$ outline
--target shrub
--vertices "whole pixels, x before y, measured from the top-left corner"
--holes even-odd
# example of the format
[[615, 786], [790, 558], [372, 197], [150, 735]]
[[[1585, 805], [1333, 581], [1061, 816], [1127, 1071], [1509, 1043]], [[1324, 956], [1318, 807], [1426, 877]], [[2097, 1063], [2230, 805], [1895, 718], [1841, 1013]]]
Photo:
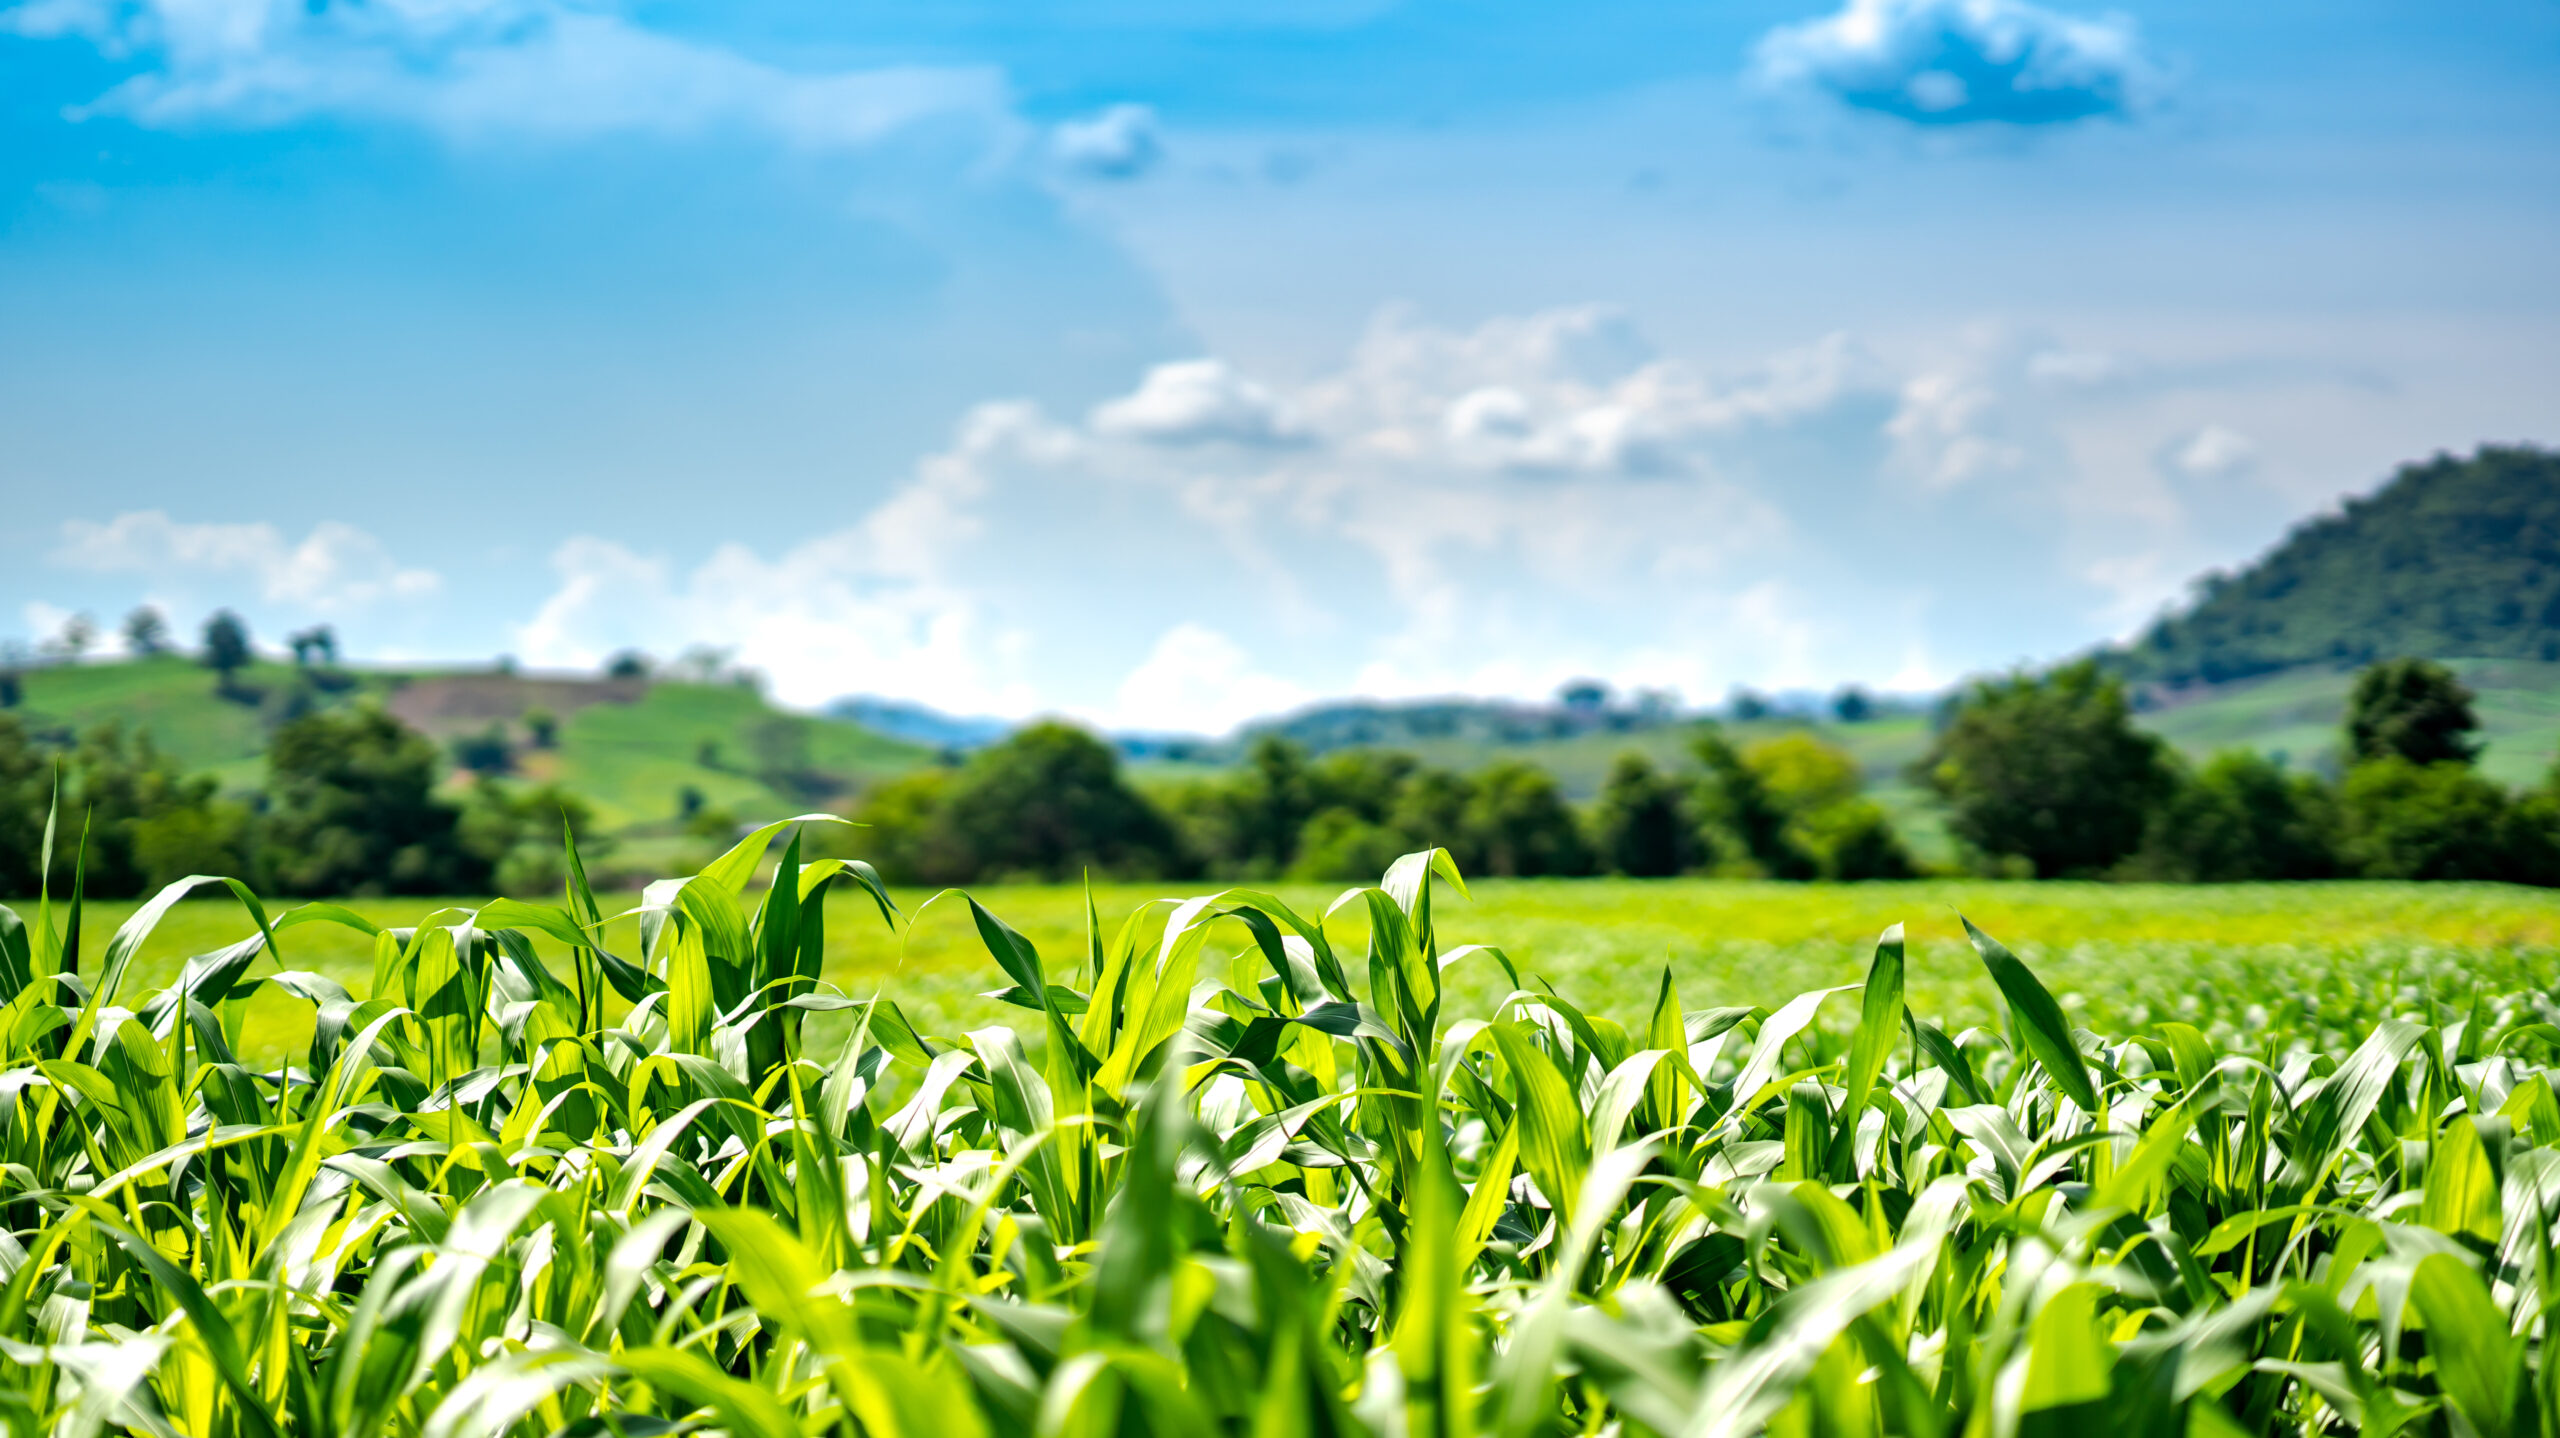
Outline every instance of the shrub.
[[2505, 791], [2456, 760], [2423, 765], [2388, 756], [2355, 767], [2345, 779], [2341, 794], [2347, 851], [2358, 872], [2374, 878], [2440, 880], [2506, 880], [2535, 877], [2541, 836], [2534, 832]]
[[2375, 664], [2361, 671], [2351, 692], [2345, 724], [2350, 762], [2359, 763], [2390, 757], [2421, 766], [2449, 762], [2467, 765], [2477, 757], [2478, 745], [2472, 737], [2479, 724], [2472, 708], [2473, 694], [2442, 665], [2423, 659], [2401, 658]]
[[282, 892], [305, 894], [457, 894], [485, 890], [491, 864], [461, 841], [456, 808], [433, 795], [439, 756], [431, 743], [376, 707], [364, 706], [349, 711], [308, 715], [278, 728], [269, 752], [271, 807], [257, 834], [258, 866]]
[[1812, 878], [1818, 871], [1816, 863], [1788, 834], [1789, 812], [1769, 789], [1766, 778], [1743, 759], [1713, 722], [1701, 723], [1693, 735], [1690, 748], [1705, 772], [1698, 785], [1698, 803], [1706, 844], [1726, 871], [1783, 879]]
[[2197, 773], [2176, 772], [2169, 793], [2151, 818], [2142, 851], [2128, 863], [2130, 876], [2184, 882], [2218, 882], [2315, 879], [2335, 876], [2341, 869], [2339, 817], [2335, 795], [2314, 776], [2287, 774], [2281, 765], [2251, 750], [2220, 753]]
[[1947, 802], [1950, 829], [1961, 842], [1992, 860], [2014, 855], [2040, 878], [2100, 874], [2134, 852], [2144, 837], [2150, 811], [2169, 785], [2162, 741], [2133, 727], [2122, 687], [2087, 660], [2040, 676], [2024, 674], [1977, 683], [1961, 697], [1915, 775]]
[[1471, 777], [1471, 790], [1460, 823], [1459, 844], [1449, 846], [1467, 856], [1478, 872], [1506, 876], [1568, 876], [1589, 873], [1593, 859], [1580, 827], [1552, 776], [1542, 769], [1516, 761], [1501, 761], [1487, 767]]
[[1020, 729], [975, 754], [955, 772], [928, 772], [883, 786], [861, 810], [861, 821], [875, 826], [870, 852], [884, 873], [924, 882], [947, 883], [1013, 877], [1065, 880], [1083, 873], [1139, 877], [1179, 872], [1184, 866], [1183, 849], [1166, 817], [1124, 782], [1113, 749], [1087, 732], [1053, 720]]
[[1641, 879], [1679, 874], [1698, 861], [1701, 850], [1696, 823], [1689, 811], [1684, 784], [1661, 774], [1641, 754], [1625, 753], [1616, 760], [1600, 794], [1593, 821], [1598, 862], [1607, 871]]

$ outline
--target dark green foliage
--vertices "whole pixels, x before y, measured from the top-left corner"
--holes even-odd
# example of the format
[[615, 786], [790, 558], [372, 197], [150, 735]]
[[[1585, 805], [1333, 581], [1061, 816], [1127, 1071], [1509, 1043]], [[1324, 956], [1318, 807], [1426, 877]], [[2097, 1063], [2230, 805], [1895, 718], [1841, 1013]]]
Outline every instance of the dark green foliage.
[[11, 893], [33, 893], [38, 884], [37, 857], [57, 774], [61, 782], [61, 813], [68, 823], [88, 825], [84, 888], [96, 897], [128, 897], [148, 892], [190, 872], [231, 872], [239, 868], [245, 812], [217, 798], [211, 777], [186, 775], [143, 734], [113, 720], [92, 729], [70, 750], [50, 753], [37, 745], [15, 718], [0, 718], [0, 887]]
[[459, 894], [485, 890], [491, 865], [460, 842], [456, 809], [433, 795], [439, 755], [432, 744], [377, 708], [316, 713], [287, 723], [276, 732], [269, 755], [272, 804], [258, 839], [259, 864], [280, 891], [300, 894], [400, 893]]
[[1502, 876], [1576, 875], [1590, 872], [1591, 854], [1575, 818], [1550, 773], [1517, 760], [1492, 764], [1471, 777], [1473, 792], [1467, 804], [1457, 843], [1447, 845], [1469, 871]]
[[608, 660], [604, 672], [609, 679], [639, 679], [648, 677], [652, 669], [652, 663], [648, 656], [636, 650], [625, 650], [617, 653]]
[[489, 867], [497, 892], [521, 899], [559, 894], [567, 877], [560, 837], [564, 821], [581, 837], [578, 843], [585, 863], [593, 865], [613, 852], [613, 841], [596, 833], [592, 809], [585, 801], [553, 784], [517, 789], [487, 777], [475, 784], [457, 820], [456, 839], [467, 852]]
[[1704, 825], [1721, 849], [1727, 847], [1749, 867], [1770, 878], [1807, 879], [1817, 874], [1819, 864], [1788, 835], [1789, 813], [1778, 797], [1770, 793], [1764, 775], [1750, 767], [1714, 723], [1701, 723], [1691, 741], [1692, 753], [1705, 771], [1698, 788], [1698, 803]]
[[2446, 456], [2405, 467], [2379, 491], [2296, 529], [2274, 550], [2238, 576], [2213, 579], [2189, 611], [2161, 621], [2136, 645], [2106, 656], [2110, 667], [2131, 678], [2168, 683], [2219, 682], [2304, 664], [2356, 665], [2394, 654], [2560, 660], [2560, 453], [2491, 446], [2465, 460]]
[[124, 621], [123, 630], [128, 650], [135, 656], [146, 657], [165, 653], [170, 647], [169, 632], [165, 618], [157, 608], [145, 604], [131, 611]]
[[1834, 717], [1842, 724], [1864, 723], [1875, 715], [1876, 707], [1870, 696], [1859, 686], [1849, 684], [1835, 695], [1831, 706]]
[[252, 657], [247, 628], [233, 612], [225, 610], [216, 613], [208, 620], [203, 630], [201, 659], [205, 666], [216, 671], [221, 688], [227, 693], [234, 689], [237, 671], [249, 664]]
[[2280, 764], [2250, 750], [2221, 753], [2196, 773], [2177, 772], [2167, 796], [2152, 818], [2142, 850], [2131, 862], [2132, 877], [2189, 882], [2325, 879], [2341, 872], [2339, 818], [2335, 793], [2315, 776], [2288, 774]]
[[2552, 882], [2550, 851], [2553, 841], [2544, 806], [2517, 804], [2504, 790], [2457, 761], [2418, 766], [2395, 756], [2356, 766], [2341, 787], [2346, 852], [2357, 871], [2372, 878]]
[[1851, 799], [1813, 810], [1792, 821], [1791, 832], [1797, 846], [1812, 857], [1821, 878], [1845, 881], [1895, 880], [1916, 877], [1919, 869], [1884, 810], [1866, 799]]
[[549, 709], [536, 707], [526, 710], [521, 717], [530, 744], [533, 748], [546, 750], [557, 748], [559, 738], [559, 718]]
[[2131, 854], [2141, 844], [2150, 810], [2166, 790], [2168, 776], [2161, 741], [2134, 728], [2122, 686], [2086, 660], [2040, 676], [2024, 674], [1976, 683], [1964, 696], [1916, 772], [1948, 805], [1950, 830], [1971, 849], [1994, 859], [2015, 858], [2039, 878], [2100, 873]]
[[328, 666], [337, 663], [338, 647], [333, 628], [327, 625], [320, 625], [290, 634], [288, 641], [296, 666], [307, 668], [315, 665]]
[[1860, 774], [1852, 757], [1805, 730], [1760, 741], [1740, 756], [1763, 798], [1785, 820], [1779, 838], [1785, 857], [1800, 864], [1781, 876], [1853, 880], [1912, 878], [1918, 869], [1882, 809], [1860, 795]]
[[1179, 871], [1185, 862], [1172, 827], [1162, 814], [1125, 783], [1112, 748], [1083, 730], [1055, 721], [1032, 724], [981, 751], [955, 771], [928, 771], [884, 786], [861, 811], [876, 836], [851, 841], [887, 873], [937, 883], [971, 882], [982, 878], [1026, 877], [1065, 880], [1086, 872], [1149, 876]]
[[459, 736], [450, 742], [449, 748], [453, 761], [458, 767], [483, 776], [502, 774], [512, 768], [512, 754], [503, 725], [493, 721], [487, 728], [476, 733]]
[[1296, 860], [1301, 830], [1320, 806], [1303, 749], [1275, 734], [1263, 734], [1252, 742], [1242, 767], [1231, 780], [1191, 786], [1168, 797], [1177, 820], [1193, 847], [1223, 873], [1272, 874], [1287, 871]]
[[2477, 756], [2479, 744], [2471, 737], [2480, 726], [2472, 707], [2473, 694], [2445, 667], [2424, 659], [2402, 658], [2375, 664], [2359, 674], [2350, 696], [2346, 722], [2348, 750], [2352, 763], [2393, 756], [2418, 766], [2447, 762], [2470, 764]]
[[1617, 758], [1601, 792], [1593, 822], [1598, 865], [1608, 872], [1643, 878], [1672, 876], [1681, 873], [1697, 861], [1701, 847], [1697, 827], [1688, 809], [1685, 785], [1658, 772], [1643, 756], [1629, 752]]

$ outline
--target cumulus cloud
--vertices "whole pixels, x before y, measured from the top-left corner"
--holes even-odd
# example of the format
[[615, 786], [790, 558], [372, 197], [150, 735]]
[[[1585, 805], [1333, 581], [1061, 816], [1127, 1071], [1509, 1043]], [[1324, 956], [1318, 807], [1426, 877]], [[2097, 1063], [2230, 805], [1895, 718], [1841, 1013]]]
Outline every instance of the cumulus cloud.
[[2153, 459], [2195, 447], [2195, 418], [2152, 410], [2136, 386], [2098, 379], [2140, 365], [1988, 329], [1932, 353], [1889, 354], [1839, 334], [1721, 372], [1655, 352], [1622, 311], [1573, 307], [1450, 328], [1399, 310], [1380, 316], [1337, 366], [1300, 378], [1254, 375], [1217, 357], [1159, 365], [1080, 418], [1053, 417], [1022, 401], [980, 405], [961, 418], [948, 444], [852, 513], [777, 552], [730, 545], [680, 563], [592, 535], [559, 549], [557, 590], [516, 636], [529, 662], [589, 665], [619, 647], [728, 646], [790, 703], [887, 692], [957, 710], [1018, 716], [1058, 708], [1118, 727], [1213, 730], [1329, 692], [1542, 694], [1579, 672], [1711, 698], [1737, 682], [1766, 686], [1914, 677], [2070, 647], [2178, 563], [2179, 493]]
[[2170, 451], [2169, 462], [2180, 473], [2192, 479], [2220, 479], [2242, 474], [2255, 464], [2258, 447], [2245, 435], [2219, 424], [2207, 424], [2182, 440]]
[[2048, 125], [2136, 113], [2154, 100], [2161, 86], [2162, 67], [2143, 48], [2133, 21], [2119, 14], [2088, 18], [2049, 10], [2022, 0], [1850, 0], [1834, 14], [1771, 30], [1756, 47], [1755, 76], [1773, 89], [1816, 91], [1851, 106], [1925, 125], [2003, 124]]
[[146, 66], [81, 110], [163, 129], [199, 124], [279, 125], [317, 116], [392, 119], [467, 138], [495, 135], [577, 139], [615, 133], [694, 134], [728, 129], [812, 149], [854, 148], [933, 116], [996, 114], [1005, 100], [1000, 75], [978, 68], [900, 67], [813, 73], [789, 71], [558, 0], [388, 0], [384, 3], [311, 5], [297, 0], [33, 0], [0, 13], [0, 25], [26, 34], [84, 34], [112, 53], [141, 57]]
[[1296, 416], [1269, 389], [1242, 375], [1221, 360], [1210, 358], [1162, 364], [1152, 367], [1134, 392], [1102, 404], [1093, 412], [1092, 425], [1098, 433], [1157, 444], [1182, 445], [1222, 442], [1244, 445], [1293, 444], [1306, 437]]
[[574, 536], [552, 554], [558, 587], [515, 633], [517, 653], [533, 664], [589, 668], [622, 647], [667, 650], [707, 644], [730, 652], [737, 663], [766, 674], [783, 702], [812, 705], [852, 692], [907, 695], [968, 712], [1023, 713], [1035, 700], [1017, 672], [1024, 635], [1001, 625], [960, 559], [987, 522], [980, 509], [991, 471], [1063, 462], [1065, 436], [1025, 405], [993, 403], [966, 415], [949, 449], [926, 459], [904, 485], [849, 527], [817, 535], [770, 558], [743, 544], [723, 544], [689, 571], [597, 535]]
[[1157, 167], [1165, 153], [1154, 109], [1141, 104], [1114, 104], [1087, 118], [1059, 123], [1051, 133], [1051, 150], [1059, 162], [1071, 171], [1090, 178], [1109, 180], [1134, 179]]
[[436, 592], [442, 583], [435, 571], [400, 564], [378, 537], [340, 521], [322, 521], [296, 542], [271, 523], [180, 523], [162, 510], [130, 511], [105, 522], [67, 521], [52, 559], [62, 567], [100, 574], [141, 574], [162, 582], [246, 581], [261, 598], [324, 614], [343, 613], [390, 600], [416, 599]]
[[1222, 734], [1251, 719], [1298, 707], [1315, 696], [1300, 685], [1256, 670], [1248, 652], [1228, 636], [1199, 623], [1186, 621], [1168, 629], [1118, 687], [1111, 710], [1097, 717], [1115, 728]]

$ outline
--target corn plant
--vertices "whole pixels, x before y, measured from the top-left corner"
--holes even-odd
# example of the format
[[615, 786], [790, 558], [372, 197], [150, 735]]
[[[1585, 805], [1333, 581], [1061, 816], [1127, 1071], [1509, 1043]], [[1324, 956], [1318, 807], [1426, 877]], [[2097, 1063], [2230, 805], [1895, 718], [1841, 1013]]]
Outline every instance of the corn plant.
[[[1414, 853], [1319, 917], [1243, 889], [1088, 919], [1078, 952], [1045, 955], [972, 897], [954, 895], [1002, 976], [984, 1028], [921, 1033], [889, 994], [843, 995], [820, 972], [828, 888], [852, 885], [893, 931], [910, 920], [862, 864], [808, 859], [789, 820], [609, 916], [568, 847], [562, 903], [498, 901], [395, 931], [328, 903], [273, 914], [240, 882], [189, 878], [144, 905], [84, 968], [76, 863], [68, 902], [0, 920], [0, 1432], [339, 1438], [535, 1435], [1519, 1435], [2420, 1433], [2472, 1438], [2560, 1432], [2560, 1370], [2543, 1360], [2553, 1307], [2560, 1112], [2547, 1066], [2560, 1035], [2538, 993], [2386, 1019], [2348, 1053], [2223, 1050], [2180, 1022], [2117, 1038], [2086, 1033], [2008, 949], [1971, 930], [2009, 1022], [1951, 1035], [1906, 1008], [1900, 927], [1883, 934], [1864, 987], [1692, 1009], [1665, 973], [1641, 1026], [1584, 1010], [1491, 949], [1442, 942], [1461, 877], [1443, 851]], [[244, 935], [145, 995], [126, 979], [169, 906], [202, 887], [239, 905]], [[235, 1056], [242, 1003], [261, 986], [309, 1007], [308, 1056], [264, 1071]], [[366, 994], [288, 964], [295, 928], [317, 922], [369, 934], [375, 970]], [[1486, 1013], [1444, 1012], [1444, 975], [1458, 963], [1497, 967], [1510, 992]]]

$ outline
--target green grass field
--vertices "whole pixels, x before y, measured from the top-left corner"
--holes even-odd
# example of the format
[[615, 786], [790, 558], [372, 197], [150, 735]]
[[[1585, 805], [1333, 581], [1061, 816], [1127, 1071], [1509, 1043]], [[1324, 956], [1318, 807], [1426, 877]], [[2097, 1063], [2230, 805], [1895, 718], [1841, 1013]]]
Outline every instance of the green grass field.
[[[1895, 921], [1908, 925], [1912, 1006], [1952, 1031], [1994, 1019], [1997, 997], [1957, 926], [1959, 911], [2027, 957], [2081, 1023], [2105, 1029], [2177, 1017], [2239, 1042], [2269, 1002], [2309, 1003], [2341, 1031], [2432, 995], [2460, 1003], [2476, 985], [2499, 993], [2560, 983], [2560, 893], [2496, 885], [2355, 883], [2304, 885], [2192, 886], [1931, 881], [1905, 884], [1805, 885], [1690, 880], [1483, 881], [1441, 918], [1449, 942], [1499, 945], [1519, 966], [1625, 1023], [1641, 1021], [1666, 963], [1689, 1006], [1775, 1005], [1802, 991], [1860, 980], [1878, 932]], [[827, 977], [859, 998], [883, 991], [941, 1033], [1024, 1018], [1023, 1012], [976, 997], [1002, 983], [959, 902], [897, 890], [909, 927], [893, 935], [864, 900], [840, 891], [830, 900]], [[1084, 894], [1073, 886], [1010, 886], [978, 890], [981, 901], [1031, 939], [1056, 967], [1081, 954]], [[244, 913], [226, 900], [189, 900], [164, 920], [140, 958], [136, 980], [163, 984], [183, 958], [235, 941], [249, 930]], [[363, 936], [333, 925], [294, 927], [281, 939], [287, 967], [323, 971], [362, 995], [372, 963]], [[247, 1047], [271, 1059], [308, 1041], [309, 1008], [271, 993], [250, 1001]], [[1507, 987], [1496, 965], [1473, 958], [1449, 974], [1457, 1012], [1489, 1010]], [[1190, 895], [1169, 885], [1106, 885], [1093, 896], [1107, 924], [1149, 900]], [[414, 925], [453, 901], [355, 900], [351, 906], [385, 926]], [[95, 955], [135, 903], [90, 905], [83, 948]], [[1279, 897], [1310, 916], [1323, 911], [1338, 887], [1282, 884]], [[1338, 941], [1357, 953], [1365, 931], [1355, 905], [1330, 923]], [[633, 953], [637, 927], [628, 920], [615, 929], [618, 950]], [[1231, 953], [1249, 942], [1239, 926], [1212, 947]], [[1828, 1018], [1844, 1025], [1855, 1017], [1846, 1004]], [[636, 900], [627, 894], [605, 906], [616, 913]]]

